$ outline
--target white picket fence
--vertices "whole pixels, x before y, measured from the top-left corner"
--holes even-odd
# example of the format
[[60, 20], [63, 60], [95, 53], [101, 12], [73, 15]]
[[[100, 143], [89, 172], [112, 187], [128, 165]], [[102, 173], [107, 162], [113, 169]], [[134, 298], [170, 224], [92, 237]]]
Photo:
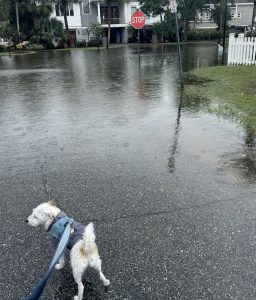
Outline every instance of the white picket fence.
[[250, 38], [244, 37], [244, 34], [239, 34], [237, 38], [235, 38], [235, 34], [230, 34], [229, 39], [228, 60], [228, 65], [236, 65], [240, 64], [247, 65], [256, 65], [256, 38]]

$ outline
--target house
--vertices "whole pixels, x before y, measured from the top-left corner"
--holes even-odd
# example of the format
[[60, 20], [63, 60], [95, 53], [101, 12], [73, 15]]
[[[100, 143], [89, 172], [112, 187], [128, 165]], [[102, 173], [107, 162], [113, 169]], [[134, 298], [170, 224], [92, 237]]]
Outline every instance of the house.
[[[229, 26], [237, 28], [242, 28], [247, 29], [250, 25], [251, 27], [252, 20], [254, 1], [252, 0], [233, 0], [233, 4], [229, 4], [232, 19], [233, 20], [229, 21]], [[214, 8], [214, 4], [208, 4], [202, 12], [198, 12], [197, 18], [196, 22], [190, 22], [191, 27], [193, 27], [197, 29], [212, 28], [217, 28], [217, 24], [213, 21], [211, 14], [211, 12]]]
[[[88, 32], [91, 23], [100, 22], [107, 32], [108, 22], [108, 8], [105, 0], [81, 0], [75, 3], [69, 4], [68, 11], [68, 22], [70, 35], [71, 45], [76, 45], [77, 42], [82, 41], [89, 41], [93, 34]], [[139, 8], [139, 1], [125, 0], [121, 2], [112, 1], [111, 8], [111, 14], [110, 18], [111, 26], [111, 43], [127, 43], [130, 34], [128, 29], [132, 14]], [[234, 0], [233, 4], [229, 4], [232, 18], [229, 22], [230, 27], [243, 28], [247, 29], [251, 24], [253, 11], [253, 0]], [[217, 28], [217, 24], [212, 20], [211, 12], [214, 8], [214, 4], [205, 5], [205, 10], [199, 12], [195, 21], [190, 21], [190, 27], [198, 29], [202, 29]], [[62, 21], [64, 27], [63, 8], [59, 5], [53, 5], [53, 9], [52, 16]], [[160, 21], [160, 16], [154, 17], [151, 16], [146, 18], [146, 25], [144, 31], [155, 23]]]
[[[68, 13], [68, 22], [70, 34], [71, 44], [75, 45], [78, 41], [88, 41], [89, 38], [88, 29], [91, 23], [96, 22], [100, 23], [107, 31], [108, 23], [108, 8], [105, 0], [82, 0], [77, 3], [69, 4]], [[113, 1], [111, 7], [111, 43], [127, 43], [129, 34], [128, 29], [132, 14], [139, 6], [139, 1], [134, 1], [126, 0], [119, 3]], [[52, 17], [55, 17], [64, 23], [63, 10], [60, 5], [54, 5], [53, 10]], [[148, 17], [146, 20], [146, 26], [152, 26], [155, 22], [160, 21], [160, 17]]]

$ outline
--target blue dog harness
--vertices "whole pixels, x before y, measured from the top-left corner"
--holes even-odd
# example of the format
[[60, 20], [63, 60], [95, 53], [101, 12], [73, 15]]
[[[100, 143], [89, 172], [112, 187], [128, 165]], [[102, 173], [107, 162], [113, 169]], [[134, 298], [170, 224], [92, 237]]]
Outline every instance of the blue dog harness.
[[53, 230], [54, 234], [59, 236], [60, 232], [64, 228], [58, 242], [56, 249], [56, 251], [52, 260], [46, 273], [33, 289], [31, 293], [27, 298], [27, 300], [39, 300], [41, 295], [48, 280], [52, 273], [55, 266], [64, 252], [68, 244], [70, 236], [72, 220], [67, 217], [65, 217], [60, 219], [58, 223]]
[[58, 214], [55, 218], [53, 222], [48, 229], [52, 236], [54, 245], [57, 247], [57, 246], [62, 235], [64, 231], [68, 220], [72, 220], [71, 227], [71, 233], [68, 245], [67, 246], [67, 247], [70, 251], [72, 248], [78, 241], [83, 239], [83, 235], [85, 230], [85, 226], [84, 225], [69, 218], [65, 213], [61, 211]]

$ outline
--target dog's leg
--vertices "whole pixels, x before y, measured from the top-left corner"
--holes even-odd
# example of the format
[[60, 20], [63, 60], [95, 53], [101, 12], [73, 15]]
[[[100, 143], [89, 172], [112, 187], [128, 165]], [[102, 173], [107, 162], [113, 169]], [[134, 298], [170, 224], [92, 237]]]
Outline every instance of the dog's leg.
[[110, 285], [110, 282], [105, 276], [102, 272], [101, 268], [101, 264], [102, 264], [101, 260], [98, 255], [97, 257], [96, 257], [90, 262], [90, 266], [98, 271], [100, 278], [103, 284], [103, 286], [107, 287], [108, 286]]
[[78, 295], [76, 296], [74, 296], [74, 300], [82, 300], [83, 296], [84, 288], [84, 286], [82, 282], [82, 278], [83, 272], [80, 271], [82, 270], [73, 270], [73, 275], [76, 282], [78, 286]]
[[64, 268], [65, 262], [65, 257], [66, 256], [62, 255], [59, 260], [58, 264], [55, 265], [55, 269], [60, 270]]

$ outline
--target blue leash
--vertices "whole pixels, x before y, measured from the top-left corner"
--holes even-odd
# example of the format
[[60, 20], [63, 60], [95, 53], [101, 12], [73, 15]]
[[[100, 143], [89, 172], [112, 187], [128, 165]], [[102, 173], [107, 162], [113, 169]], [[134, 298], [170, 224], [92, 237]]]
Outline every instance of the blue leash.
[[38, 300], [43, 292], [43, 291], [48, 280], [52, 273], [55, 266], [64, 252], [68, 244], [70, 236], [71, 230], [71, 226], [72, 220], [68, 218], [62, 218], [66, 221], [65, 225], [65, 229], [60, 240], [57, 248], [53, 258], [49, 266], [48, 270], [44, 276], [37, 284], [34, 288], [31, 293], [27, 298], [27, 300]]

